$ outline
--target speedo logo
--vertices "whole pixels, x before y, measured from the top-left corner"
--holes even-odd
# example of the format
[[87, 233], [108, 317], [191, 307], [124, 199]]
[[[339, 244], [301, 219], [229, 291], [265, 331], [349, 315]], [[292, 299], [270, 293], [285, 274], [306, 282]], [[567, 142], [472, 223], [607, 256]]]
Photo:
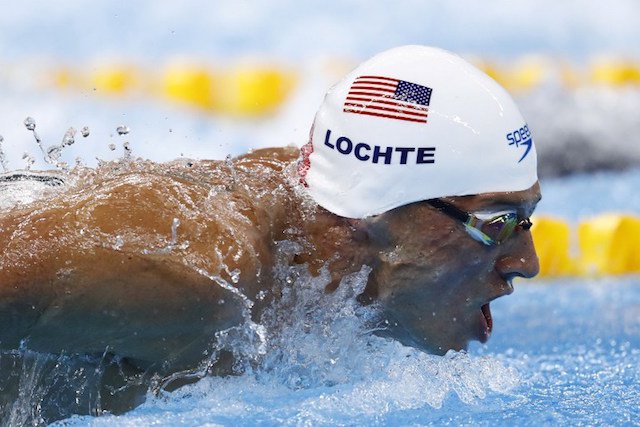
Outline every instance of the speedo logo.
[[345, 136], [340, 136], [332, 140], [332, 131], [328, 129], [325, 136], [324, 143], [325, 146], [345, 156], [353, 156], [358, 160], [364, 162], [370, 162], [376, 164], [390, 164], [394, 163], [403, 165], [406, 164], [430, 164], [435, 163], [435, 147], [399, 147], [371, 145], [365, 142], [359, 142], [355, 143], [349, 138]]
[[522, 156], [518, 162], [519, 163], [527, 156], [531, 149], [532, 145], [532, 136], [530, 132], [527, 123], [524, 126], [511, 132], [506, 134], [506, 138], [508, 142], [508, 145], [518, 147], [525, 146], [526, 148]]

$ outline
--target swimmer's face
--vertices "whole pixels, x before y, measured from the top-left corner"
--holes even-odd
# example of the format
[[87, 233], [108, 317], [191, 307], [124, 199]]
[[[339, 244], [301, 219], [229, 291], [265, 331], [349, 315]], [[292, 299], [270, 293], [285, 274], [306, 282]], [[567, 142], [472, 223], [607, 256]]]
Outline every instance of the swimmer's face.
[[[529, 278], [538, 274], [539, 266], [530, 231], [518, 227], [511, 236], [499, 245], [488, 246], [476, 240], [469, 235], [460, 221], [453, 219], [425, 203], [415, 203], [391, 211], [371, 220], [371, 238], [377, 245], [379, 265], [375, 266], [366, 294], [380, 302], [387, 329], [384, 333], [406, 344], [437, 354], [443, 354], [450, 349], [459, 350], [466, 349], [470, 340], [486, 342], [490, 336], [492, 323], [488, 302], [513, 292], [512, 280], [517, 276]], [[529, 217], [541, 197], [538, 183], [526, 191], [487, 194], [442, 199], [470, 213], [516, 211], [520, 218]]]

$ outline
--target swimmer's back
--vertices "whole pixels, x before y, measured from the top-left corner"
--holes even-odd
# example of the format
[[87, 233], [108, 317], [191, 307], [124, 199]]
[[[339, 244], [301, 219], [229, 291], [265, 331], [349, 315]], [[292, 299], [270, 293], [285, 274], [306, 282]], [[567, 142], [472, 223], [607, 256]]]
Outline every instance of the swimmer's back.
[[183, 161], [135, 166], [128, 171], [95, 176], [70, 188], [59, 196], [4, 213], [0, 219], [0, 347], [13, 350], [26, 338], [27, 347], [38, 351], [76, 353], [109, 351], [139, 361], [141, 367], [171, 359], [176, 367], [190, 366], [201, 357], [214, 332], [241, 322], [242, 300], [223, 287], [226, 282], [241, 290], [251, 299], [263, 286], [269, 286], [258, 273], [272, 264], [271, 247], [292, 214], [293, 195], [289, 170], [299, 153], [291, 147], [259, 150], [229, 161]]

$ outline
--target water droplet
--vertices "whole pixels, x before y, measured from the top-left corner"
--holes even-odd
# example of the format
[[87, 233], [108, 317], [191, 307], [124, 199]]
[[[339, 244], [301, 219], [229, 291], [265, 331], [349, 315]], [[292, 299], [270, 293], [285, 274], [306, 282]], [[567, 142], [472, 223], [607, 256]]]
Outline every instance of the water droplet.
[[2, 143], [4, 139], [1, 134], [0, 137], [0, 165], [2, 168], [3, 172], [8, 172], [8, 166], [4, 152], [2, 148]]
[[62, 146], [66, 146], [71, 145], [75, 142], [75, 139], [76, 129], [72, 127], [70, 127], [66, 132], [63, 138], [62, 142]]
[[235, 284], [237, 284], [239, 282], [241, 271], [238, 269], [236, 269], [231, 272], [231, 281]]
[[129, 142], [125, 142], [123, 143], [124, 153], [124, 159], [130, 159], [132, 150]]
[[24, 120], [24, 124], [26, 128], [30, 131], [31, 131], [35, 130], [36, 124], [35, 120], [31, 117], [28, 117]]
[[90, 132], [90, 130], [88, 126], [84, 126], [81, 130], [81, 135], [86, 138], [87, 137], [89, 136]]
[[267, 292], [265, 290], [261, 290], [256, 296], [257, 299], [261, 301], [264, 300], [267, 295]]
[[292, 284], [293, 282], [293, 278], [291, 276], [287, 276], [285, 280], [287, 284]]
[[36, 141], [36, 142], [40, 147], [43, 152], [45, 152], [44, 151], [41, 144], [41, 139], [36, 131], [34, 129], [33, 134], [34, 138]]
[[172, 246], [177, 244], [177, 228], [179, 227], [180, 223], [180, 222], [179, 218], [173, 218], [171, 229], [172, 236], [171, 239], [171, 244]]
[[120, 250], [122, 247], [124, 243], [124, 242], [123, 238], [119, 235], [117, 235], [114, 243], [111, 247], [115, 250]]
[[115, 151], [116, 147], [116, 145], [112, 143], [111, 144], [110, 143], [108, 147], [111, 151]]
[[62, 152], [62, 147], [57, 145], [55, 145], [47, 148], [46, 155], [46, 161], [51, 164], [55, 164], [60, 157]]
[[30, 170], [31, 166], [35, 163], [35, 159], [32, 156], [25, 152], [22, 157], [22, 159], [26, 161], [25, 168], [26, 170]]
[[130, 131], [129, 127], [125, 125], [121, 125], [116, 128], [116, 132], [120, 135], [125, 135], [129, 133]]

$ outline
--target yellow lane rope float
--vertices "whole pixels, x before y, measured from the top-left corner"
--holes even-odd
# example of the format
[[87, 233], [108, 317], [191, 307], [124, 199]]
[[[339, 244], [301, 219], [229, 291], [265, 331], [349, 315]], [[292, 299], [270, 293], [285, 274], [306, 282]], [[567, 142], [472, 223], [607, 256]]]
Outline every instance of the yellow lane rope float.
[[640, 274], [640, 217], [628, 214], [605, 213], [582, 221], [576, 227], [572, 227], [562, 219], [546, 216], [538, 216], [533, 219], [532, 233], [540, 261], [540, 277], [580, 276], [587, 277], [609, 275]]
[[[45, 73], [50, 85], [63, 89], [92, 90], [106, 96], [136, 95], [159, 98], [216, 114], [252, 117], [271, 114], [288, 99], [299, 79], [300, 70], [273, 62], [247, 62], [217, 66], [193, 59], [175, 59], [156, 69], [145, 69], [139, 66], [123, 63], [102, 63], [84, 68], [59, 66], [54, 66]], [[546, 84], [550, 84], [568, 89], [589, 86], [605, 86], [617, 89], [633, 87], [640, 88], [640, 61], [626, 58], [606, 57], [594, 58], [582, 65], [575, 65], [566, 60], [539, 55], [528, 55], [508, 61], [477, 59], [473, 62], [514, 94], [525, 93]], [[335, 59], [335, 67], [344, 68], [345, 59]], [[327, 60], [324, 68], [331, 69], [331, 60]]]
[[223, 115], [252, 117], [271, 114], [281, 106], [295, 87], [297, 80], [297, 74], [285, 67], [266, 64], [246, 64], [217, 68], [201, 64], [195, 61], [176, 61], [159, 70], [144, 72], [141, 68], [125, 64], [111, 64], [92, 67], [82, 72], [74, 71], [66, 67], [58, 67], [53, 73], [51, 81], [56, 88], [71, 90], [93, 90], [99, 95], [110, 96], [149, 96], [171, 102], [196, 108], [204, 111]]

